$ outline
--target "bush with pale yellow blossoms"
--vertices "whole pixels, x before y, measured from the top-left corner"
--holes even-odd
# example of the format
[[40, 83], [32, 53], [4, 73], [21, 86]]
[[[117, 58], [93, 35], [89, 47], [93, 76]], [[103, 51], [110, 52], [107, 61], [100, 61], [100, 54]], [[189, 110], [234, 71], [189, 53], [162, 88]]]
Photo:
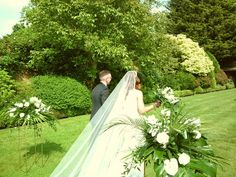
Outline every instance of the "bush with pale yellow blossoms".
[[181, 64], [184, 68], [187, 71], [193, 74], [202, 75], [206, 75], [215, 69], [212, 61], [211, 60], [205, 52], [203, 48], [200, 47], [198, 43], [193, 41], [189, 38], [182, 34], [178, 34], [177, 36], [171, 35], [167, 35], [167, 36], [171, 41], [173, 43], [177, 46], [177, 50], [180, 52], [181, 56], [181, 60], [182, 60]]

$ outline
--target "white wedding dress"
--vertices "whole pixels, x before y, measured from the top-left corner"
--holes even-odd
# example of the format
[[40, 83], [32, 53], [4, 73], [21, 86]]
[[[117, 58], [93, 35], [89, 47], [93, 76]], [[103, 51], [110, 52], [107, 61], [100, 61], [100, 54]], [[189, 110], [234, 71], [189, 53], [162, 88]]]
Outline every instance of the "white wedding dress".
[[[125, 158], [132, 150], [141, 145], [143, 140], [142, 133], [138, 130], [132, 127], [133, 126], [121, 125], [115, 126], [105, 131], [104, 132], [104, 127], [115, 120], [120, 120], [127, 117], [135, 119], [140, 117], [138, 110], [138, 102], [137, 98], [140, 91], [134, 89], [134, 85], [137, 73], [132, 71], [127, 73], [113, 92], [116, 92], [110, 95], [108, 99], [92, 120], [91, 124], [88, 125], [83, 132], [70, 149], [61, 162], [53, 172], [50, 177], [123, 177], [122, 173], [124, 172], [124, 162], [129, 163], [129, 161]], [[143, 164], [138, 168], [141, 170], [135, 169], [130, 171], [130, 173], [125, 177], [144, 177], [144, 166]], [[95, 117], [95, 122], [92, 121]]]

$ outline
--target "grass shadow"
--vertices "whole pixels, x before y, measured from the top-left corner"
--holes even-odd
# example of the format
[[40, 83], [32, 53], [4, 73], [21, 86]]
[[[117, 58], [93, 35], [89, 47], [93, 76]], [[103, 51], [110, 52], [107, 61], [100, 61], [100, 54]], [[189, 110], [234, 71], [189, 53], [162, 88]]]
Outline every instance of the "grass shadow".
[[23, 155], [24, 161], [24, 165], [27, 166], [26, 171], [24, 172], [29, 172], [31, 168], [35, 165], [44, 167], [52, 153], [58, 152], [61, 153], [65, 151], [62, 147], [61, 144], [59, 144], [52, 142], [46, 140], [45, 142], [39, 143], [35, 145], [30, 146], [24, 150], [26, 150], [26, 151]]

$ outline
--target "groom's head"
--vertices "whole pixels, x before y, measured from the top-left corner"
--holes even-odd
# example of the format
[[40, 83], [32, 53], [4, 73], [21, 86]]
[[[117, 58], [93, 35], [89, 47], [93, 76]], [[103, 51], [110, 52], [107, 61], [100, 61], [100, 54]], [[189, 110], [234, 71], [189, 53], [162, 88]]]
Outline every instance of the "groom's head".
[[110, 85], [109, 84], [112, 78], [111, 73], [111, 72], [107, 70], [103, 70], [99, 73], [99, 77], [100, 81], [106, 85]]

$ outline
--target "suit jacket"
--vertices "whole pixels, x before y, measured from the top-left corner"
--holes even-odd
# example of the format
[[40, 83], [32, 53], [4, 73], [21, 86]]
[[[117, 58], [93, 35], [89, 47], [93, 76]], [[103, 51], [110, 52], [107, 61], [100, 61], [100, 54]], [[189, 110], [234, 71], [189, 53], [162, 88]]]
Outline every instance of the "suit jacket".
[[103, 84], [104, 83], [99, 83], [92, 91], [92, 111], [90, 119], [92, 119], [92, 118], [102, 105], [108, 97], [109, 95], [109, 91], [108, 87]]

